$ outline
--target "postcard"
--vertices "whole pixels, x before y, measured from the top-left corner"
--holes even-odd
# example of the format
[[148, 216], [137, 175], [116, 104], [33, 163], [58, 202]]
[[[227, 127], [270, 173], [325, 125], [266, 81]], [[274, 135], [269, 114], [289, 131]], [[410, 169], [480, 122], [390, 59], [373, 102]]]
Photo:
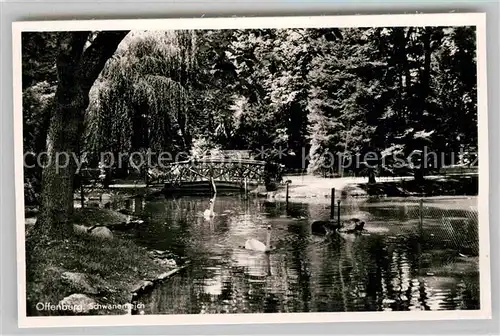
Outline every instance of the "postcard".
[[481, 13], [114, 20], [29, 21], [13, 23], [13, 51], [19, 322], [21, 327], [281, 323], [463, 319], [491, 318], [488, 198], [488, 129], [485, 15]]

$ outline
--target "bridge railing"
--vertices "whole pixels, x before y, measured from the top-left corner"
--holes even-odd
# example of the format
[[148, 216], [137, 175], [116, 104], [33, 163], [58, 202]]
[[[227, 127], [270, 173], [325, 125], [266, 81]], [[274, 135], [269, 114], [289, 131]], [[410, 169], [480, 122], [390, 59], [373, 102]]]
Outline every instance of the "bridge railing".
[[149, 169], [150, 179], [150, 183], [166, 183], [179, 184], [185, 182], [193, 182], [208, 181], [212, 178], [214, 181], [225, 182], [238, 182], [243, 183], [244, 179], [249, 183], [262, 183], [264, 179], [266, 162], [247, 159], [241, 159], [237, 160], [216, 158], [217, 159], [210, 158], [206, 159], [190, 160], [172, 163], [163, 167], [157, 167]]

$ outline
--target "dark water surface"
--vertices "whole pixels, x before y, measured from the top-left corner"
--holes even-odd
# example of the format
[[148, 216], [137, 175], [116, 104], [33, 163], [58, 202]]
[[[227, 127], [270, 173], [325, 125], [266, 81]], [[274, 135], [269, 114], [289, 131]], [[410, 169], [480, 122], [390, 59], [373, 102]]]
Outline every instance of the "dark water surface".
[[[353, 311], [479, 309], [479, 279], [474, 257], [477, 253], [477, 217], [467, 211], [446, 210], [425, 206], [420, 219], [419, 203], [385, 202], [344, 202], [341, 213], [341, 219], [356, 217], [365, 220], [367, 232], [358, 236], [337, 234], [329, 238], [311, 235], [310, 224], [313, 220], [329, 219], [330, 207], [322, 204], [290, 204], [289, 209], [283, 203], [232, 196], [224, 196], [216, 198], [214, 219], [206, 221], [202, 212], [208, 208], [209, 197], [186, 197], [175, 199], [160, 199], [144, 202], [137, 200], [135, 208], [147, 218], [147, 223], [135, 233], [138, 243], [153, 249], [170, 251], [191, 261], [190, 266], [141, 299], [146, 306], [144, 314], [252, 313], [275, 312], [328, 312]], [[265, 243], [267, 225], [272, 226], [271, 245], [277, 248], [268, 255], [261, 252], [248, 251], [242, 248], [248, 238], [255, 238]]]

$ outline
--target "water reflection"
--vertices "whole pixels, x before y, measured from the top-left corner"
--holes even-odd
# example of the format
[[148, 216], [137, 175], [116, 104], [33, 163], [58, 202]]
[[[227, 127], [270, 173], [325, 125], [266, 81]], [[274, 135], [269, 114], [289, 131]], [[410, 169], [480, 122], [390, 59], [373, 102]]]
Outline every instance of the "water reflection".
[[[147, 314], [247, 313], [279, 312], [327, 312], [350, 311], [418, 310], [479, 309], [479, 281], [477, 272], [436, 276], [427, 270], [444, 268], [459, 253], [449, 226], [441, 225], [442, 219], [429, 210], [424, 214], [426, 226], [424, 238], [417, 236], [416, 225], [419, 219], [410, 205], [352, 203], [341, 208], [341, 217], [357, 216], [366, 219], [369, 234], [360, 236], [338, 235], [328, 238], [310, 235], [310, 223], [314, 220], [329, 218], [330, 209], [322, 205], [306, 204], [290, 204], [287, 210], [284, 204], [234, 197], [217, 197], [214, 209], [217, 216], [207, 222], [202, 216], [209, 203], [209, 198], [184, 197], [176, 199], [160, 199], [141, 203], [140, 211], [149, 217], [148, 224], [138, 229], [136, 233], [138, 242], [151, 248], [171, 251], [190, 260], [191, 266], [142, 299]], [[267, 225], [272, 225], [271, 245], [277, 248], [270, 255], [241, 248], [249, 237], [264, 240]], [[459, 213], [451, 212], [449, 216], [459, 217]]]

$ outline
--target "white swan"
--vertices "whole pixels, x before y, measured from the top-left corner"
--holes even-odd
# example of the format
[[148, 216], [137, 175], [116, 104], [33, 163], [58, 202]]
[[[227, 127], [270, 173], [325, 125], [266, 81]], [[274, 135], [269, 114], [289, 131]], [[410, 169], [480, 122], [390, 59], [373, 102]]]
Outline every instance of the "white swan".
[[212, 177], [211, 176], [210, 181], [212, 188], [214, 194], [212, 199], [210, 199], [209, 208], [204, 211], [203, 215], [206, 221], [207, 220], [208, 221], [212, 219], [215, 215], [214, 211], [214, 207], [217, 191], [215, 183]]
[[207, 221], [211, 219], [215, 216], [214, 209], [215, 199], [215, 195], [210, 201], [209, 208], [204, 211], [203, 215], [205, 219]]
[[271, 227], [271, 226], [267, 226], [266, 244], [263, 243], [258, 240], [253, 238], [249, 239], [245, 242], [245, 249], [262, 252], [269, 252], [270, 250]]

